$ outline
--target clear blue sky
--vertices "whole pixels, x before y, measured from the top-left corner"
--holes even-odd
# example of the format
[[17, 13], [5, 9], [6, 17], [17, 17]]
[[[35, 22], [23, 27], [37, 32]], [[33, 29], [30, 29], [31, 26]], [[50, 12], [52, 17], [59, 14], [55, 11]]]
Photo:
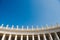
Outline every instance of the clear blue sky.
[[56, 24], [56, 22], [60, 23], [60, 0], [0, 0], [0, 25], [3, 24], [8, 25], [6, 24], [13, 25], [11, 24], [16, 25], [20, 25], [18, 26], [25, 25], [23, 26], [30, 25], [28, 26], [35, 25], [40, 25], [38, 26], [42, 25], [49, 24], [47, 25]]

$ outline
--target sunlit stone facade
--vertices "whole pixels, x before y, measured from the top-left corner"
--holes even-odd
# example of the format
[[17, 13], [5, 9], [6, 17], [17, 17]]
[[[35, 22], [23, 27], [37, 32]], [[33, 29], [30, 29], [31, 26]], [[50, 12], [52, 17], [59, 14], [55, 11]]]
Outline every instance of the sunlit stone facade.
[[11, 29], [10, 27], [9, 29], [8, 24], [5, 28], [3, 25], [3, 23], [0, 27], [0, 40], [60, 40], [60, 26], [58, 25], [48, 27], [48, 26], [40, 28], [36, 27], [38, 28], [33, 28], [33, 25], [31, 29], [27, 27], [27, 29], [23, 28], [23, 25], [22, 28], [19, 28], [17, 25], [17, 28], [14, 28], [13, 24]]

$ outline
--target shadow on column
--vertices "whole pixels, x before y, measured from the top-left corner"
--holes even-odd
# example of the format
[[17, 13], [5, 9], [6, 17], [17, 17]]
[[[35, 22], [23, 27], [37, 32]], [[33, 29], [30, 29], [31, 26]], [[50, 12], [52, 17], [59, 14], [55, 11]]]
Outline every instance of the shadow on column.
[[15, 35], [12, 35], [11, 40], [14, 40], [15, 39]]
[[47, 40], [50, 40], [49, 34], [45, 34]]
[[44, 40], [43, 34], [40, 34], [40, 40]]
[[29, 40], [32, 40], [32, 35], [28, 35]]
[[38, 35], [34, 35], [34, 40], [38, 40]]
[[17, 35], [17, 40], [21, 40], [21, 35]]
[[0, 40], [2, 39], [3, 34], [1, 32], [0, 35]]
[[23, 35], [23, 40], [27, 40], [27, 39], [26, 35]]
[[6, 40], [8, 40], [9, 36], [10, 35], [6, 34], [5, 39]]
[[53, 40], [57, 40], [56, 35], [55, 37], [55, 33], [51, 33], [51, 35], [53, 39]]
[[60, 32], [57, 32], [57, 34], [60, 40]]

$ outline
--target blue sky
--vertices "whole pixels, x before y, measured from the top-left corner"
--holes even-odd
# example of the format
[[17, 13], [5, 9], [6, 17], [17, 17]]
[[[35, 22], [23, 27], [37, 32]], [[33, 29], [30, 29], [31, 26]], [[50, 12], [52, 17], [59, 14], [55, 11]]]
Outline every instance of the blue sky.
[[27, 25], [31, 26], [32, 25], [37, 26], [35, 25], [39, 25], [39, 26], [48, 24], [49, 25], [53, 24], [60, 23], [60, 0], [0, 0], [0, 26], [2, 24], [7, 25], [8, 23], [11, 27], [12, 24], [16, 26], [17, 25], [21, 26], [22, 25], [26, 26]]

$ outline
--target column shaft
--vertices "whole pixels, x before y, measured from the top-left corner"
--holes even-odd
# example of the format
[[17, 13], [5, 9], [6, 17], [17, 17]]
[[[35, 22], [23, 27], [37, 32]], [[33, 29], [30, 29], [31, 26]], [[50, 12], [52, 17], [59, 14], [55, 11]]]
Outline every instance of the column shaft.
[[34, 35], [32, 35], [32, 40], [34, 40]]
[[21, 35], [21, 40], [23, 40], [23, 35]]
[[1, 40], [4, 40], [5, 38], [5, 34], [4, 34]]
[[43, 34], [44, 38], [44, 40], [47, 40], [45, 34]]
[[27, 40], [28, 40], [28, 34], [27, 36]]
[[50, 33], [49, 32], [50, 40], [54, 40], [53, 39]]
[[38, 40], [40, 40], [40, 35], [38, 35]]
[[56, 32], [55, 33], [57, 40], [59, 40], [59, 38]]
[[15, 35], [15, 40], [17, 40], [17, 35]]
[[10, 33], [8, 40], [11, 40], [11, 35]]

